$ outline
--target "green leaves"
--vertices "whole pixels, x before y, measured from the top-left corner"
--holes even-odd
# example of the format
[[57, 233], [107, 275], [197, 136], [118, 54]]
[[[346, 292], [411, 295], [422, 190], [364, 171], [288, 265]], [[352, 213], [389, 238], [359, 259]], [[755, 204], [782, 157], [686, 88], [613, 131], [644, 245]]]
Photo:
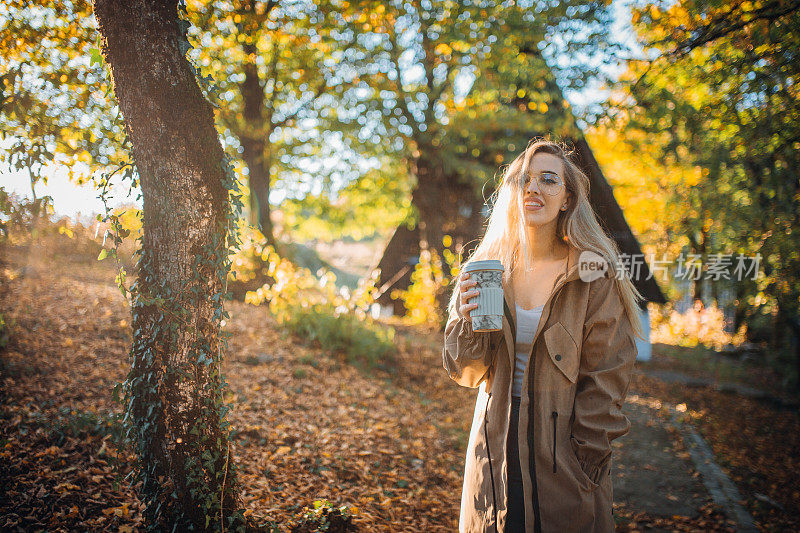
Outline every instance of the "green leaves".
[[[649, 153], [667, 169], [683, 169], [674, 187], [661, 188], [667, 199], [664, 211], [670, 221], [661, 240], [689, 252], [703, 254], [703, 263], [712, 254], [742, 253], [754, 257], [758, 252], [764, 260], [762, 280], [734, 280], [727, 288], [736, 292], [737, 319], [747, 323], [749, 335], [760, 336], [758, 325], [763, 319], [793, 322], [800, 313], [800, 259], [795, 252], [800, 246], [800, 238], [789, 220], [798, 221], [800, 198], [796, 169], [800, 163], [795, 139], [800, 138], [800, 105], [796, 96], [800, 71], [795, 52], [800, 33], [797, 8], [770, 1], [724, 3], [703, 0], [666, 5], [655, 1], [637, 5], [633, 10], [633, 24], [647, 61], [631, 61], [618, 87], [626, 90], [608, 104], [617, 126], [636, 153]], [[773, 335], [773, 344], [790, 354], [789, 339]], [[788, 375], [796, 374], [798, 366], [794, 362]], [[714, 293], [720, 292], [720, 283], [715, 283]]]
[[0, 70], [2, 101], [0, 108], [0, 128], [11, 140], [10, 149], [0, 152], [0, 164], [11, 166], [21, 165], [31, 172], [31, 178], [34, 183], [46, 178], [45, 168], [53, 163], [65, 165], [70, 178], [82, 183], [89, 179], [92, 173], [115, 160], [122, 144], [121, 121], [117, 113], [101, 54], [90, 4], [84, 0], [64, 4], [57, 0], [38, 2], [35, 7], [21, 0], [3, 0], [4, 23], [0, 27], [0, 56], [3, 60]]
[[102, 65], [104, 61], [101, 53], [99, 48], [92, 47], [89, 52], [90, 54], [90, 65], [94, 66], [95, 65]]

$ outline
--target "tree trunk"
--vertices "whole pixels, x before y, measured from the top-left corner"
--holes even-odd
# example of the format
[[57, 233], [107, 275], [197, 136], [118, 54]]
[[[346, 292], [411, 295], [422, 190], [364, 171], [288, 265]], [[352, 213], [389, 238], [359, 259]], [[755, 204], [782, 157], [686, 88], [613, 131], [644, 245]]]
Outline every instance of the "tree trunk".
[[[265, 96], [258, 73], [257, 66], [254, 61], [244, 64], [245, 78], [240, 87], [244, 105], [243, 115], [247, 129], [239, 136], [243, 149], [243, 158], [248, 167], [249, 175], [248, 181], [250, 192], [250, 223], [259, 228], [269, 244], [275, 244], [274, 231], [270, 216], [271, 209], [269, 203], [271, 158], [268, 154], [269, 132], [264, 115]], [[257, 49], [251, 44], [246, 44], [244, 48], [246, 54], [254, 58]]]
[[130, 137], [143, 196], [143, 229], [137, 281], [133, 288], [131, 369], [125, 383], [127, 433], [138, 455], [137, 476], [142, 483], [139, 495], [145, 505], [144, 515], [149, 527], [181, 531], [231, 525], [240, 517], [235, 471], [230, 463], [227, 422], [224, 413], [219, 330], [228, 265], [224, 263], [229, 206], [221, 148], [210, 104], [205, 100], [191, 68], [180, 49], [177, 1], [149, 0], [94, 0], [93, 5], [102, 40], [102, 53], [111, 70], [115, 92]]
[[[413, 162], [412, 170], [417, 178], [417, 183], [412, 192], [412, 204], [418, 213], [418, 224], [412, 230], [401, 224], [388, 244], [378, 266], [382, 270], [378, 285], [391, 284], [378, 300], [383, 305], [392, 305], [396, 315], [407, 311], [402, 302], [390, 300], [392, 289], [406, 290], [410, 284], [413, 262], [418, 260], [422, 248], [434, 250], [442, 260], [444, 269], [449, 270], [442, 254], [445, 248], [443, 241], [444, 235], [449, 235], [455, 244], [453, 252], [460, 252], [462, 245], [472, 249], [480, 237], [484, 220], [481, 211], [484, 201], [471, 188], [460, 181], [457, 175], [447, 175], [442, 172], [442, 164], [437, 159], [434, 152], [425, 152]], [[449, 295], [445, 291], [437, 296], [440, 308], [444, 312]]]
[[412, 192], [412, 204], [418, 212], [419, 244], [421, 249], [429, 248], [436, 251], [440, 256], [444, 248], [443, 243], [445, 220], [452, 206], [448, 205], [446, 201], [449, 196], [440, 164], [431, 156], [424, 153], [414, 161], [413, 171], [418, 182]]

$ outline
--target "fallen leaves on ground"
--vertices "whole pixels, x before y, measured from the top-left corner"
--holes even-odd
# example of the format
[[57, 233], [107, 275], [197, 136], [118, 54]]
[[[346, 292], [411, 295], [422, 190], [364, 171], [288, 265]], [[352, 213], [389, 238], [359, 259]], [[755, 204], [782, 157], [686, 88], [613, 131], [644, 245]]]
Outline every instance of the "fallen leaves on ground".
[[[232, 444], [247, 513], [259, 523], [273, 523], [282, 528], [305, 507], [320, 499], [351, 508], [354, 526], [363, 531], [457, 531], [465, 449], [477, 392], [453, 384], [441, 366], [441, 337], [399, 327], [396, 356], [388, 370], [360, 371], [336, 357], [282, 333], [265, 309], [231, 301], [226, 305], [231, 317], [224, 329], [232, 333], [223, 371], [230, 386], [227, 400], [232, 407]], [[127, 373], [130, 338], [129, 309], [114, 283], [113, 264], [64, 253], [69, 244], [51, 242], [39, 247], [4, 249], [7, 264], [0, 265], [0, 310], [14, 322], [12, 340], [2, 355], [2, 423], [0, 447], [0, 529], [139, 530], [142, 526], [141, 508], [126, 480], [134, 458], [116, 449], [103, 424], [111, 425], [121, 408], [111, 400], [112, 387]], [[734, 478], [788, 506], [798, 504], [797, 493], [780, 494], [799, 465], [790, 457], [799, 432], [796, 419], [733, 399], [708, 398], [700, 390], [679, 392], [638, 376], [632, 390], [687, 404], [689, 411], [716, 410], [698, 423], [718, 453], [732, 463]], [[615, 506], [620, 531], [654, 528], [678, 531], [725, 529], [729, 526], [713, 508], [704, 509], [699, 517], [653, 517]], [[759, 519], [780, 524], [799, 524], [771, 511], [758, 514]], [[734, 430], [742, 415], [752, 425], [738, 436]], [[772, 428], [790, 437], [770, 446]]]
[[679, 384], [668, 384], [636, 372], [631, 385], [631, 392], [676, 405], [683, 404], [690, 421], [712, 448], [716, 460], [736, 485], [745, 501], [741, 502], [763, 529], [769, 531], [800, 531], [800, 454], [800, 418], [797, 411], [776, 406], [767, 401], [748, 398], [704, 387], [685, 387]]

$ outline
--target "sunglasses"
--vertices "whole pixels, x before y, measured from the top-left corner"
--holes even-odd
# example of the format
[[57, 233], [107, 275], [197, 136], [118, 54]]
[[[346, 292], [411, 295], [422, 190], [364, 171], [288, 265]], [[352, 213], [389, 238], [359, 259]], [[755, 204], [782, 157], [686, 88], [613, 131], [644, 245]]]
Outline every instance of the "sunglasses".
[[554, 196], [560, 193], [564, 186], [564, 181], [559, 175], [554, 172], [548, 171], [543, 171], [537, 174], [526, 173], [525, 180], [523, 187], [526, 190], [533, 178], [537, 179], [539, 190], [543, 193], [552, 196]]

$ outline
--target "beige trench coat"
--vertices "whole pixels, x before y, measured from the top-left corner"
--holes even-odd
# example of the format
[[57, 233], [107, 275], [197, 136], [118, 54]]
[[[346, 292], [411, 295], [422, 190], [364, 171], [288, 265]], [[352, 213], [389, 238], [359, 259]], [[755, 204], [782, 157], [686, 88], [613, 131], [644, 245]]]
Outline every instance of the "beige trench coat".
[[[554, 289], [544, 306], [523, 381], [518, 433], [525, 502], [525, 532], [613, 532], [611, 461], [613, 440], [629, 432], [630, 422], [621, 411], [637, 354], [632, 327], [611, 274], [588, 282], [581, 280], [578, 271], [579, 250], [572, 247], [565, 270], [556, 280]], [[509, 423], [515, 352], [514, 326], [504, 317], [502, 332], [474, 333], [469, 322], [456, 313], [448, 318], [442, 359], [449, 376], [461, 386], [479, 388], [468, 443], [461, 500], [459, 527], [461, 533], [504, 531], [507, 514], [507, 476], [506, 441]], [[517, 318], [513, 290], [504, 282], [504, 296], [514, 324]]]

